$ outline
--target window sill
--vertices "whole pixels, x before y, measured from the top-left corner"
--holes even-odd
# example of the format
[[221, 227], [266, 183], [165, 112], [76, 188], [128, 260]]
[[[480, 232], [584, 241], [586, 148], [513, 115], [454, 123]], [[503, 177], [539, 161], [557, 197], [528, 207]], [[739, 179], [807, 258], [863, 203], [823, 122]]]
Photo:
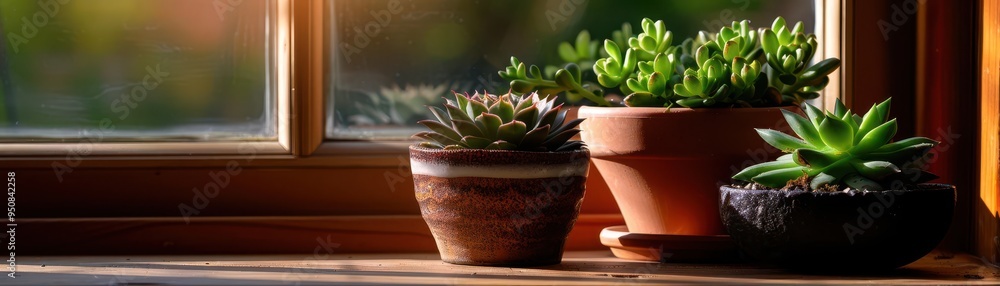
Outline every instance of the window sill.
[[452, 265], [440, 261], [437, 254], [340, 254], [334, 245], [333, 256], [322, 252], [315, 257], [311, 255], [253, 256], [95, 256], [69, 257], [19, 257], [17, 280], [5, 278], [5, 285], [80, 285], [84, 284], [205, 285], [336, 284], [340, 283], [381, 285], [397, 283], [416, 284], [463, 284], [535, 285], [544, 284], [579, 285], [653, 284], [874, 284], [995, 284], [999, 282], [997, 269], [967, 254], [949, 256], [933, 253], [902, 269], [881, 275], [861, 276], [806, 275], [762, 266], [747, 264], [714, 265], [708, 264], [666, 264], [628, 261], [614, 258], [608, 251], [568, 252], [560, 265], [529, 268], [483, 267]]

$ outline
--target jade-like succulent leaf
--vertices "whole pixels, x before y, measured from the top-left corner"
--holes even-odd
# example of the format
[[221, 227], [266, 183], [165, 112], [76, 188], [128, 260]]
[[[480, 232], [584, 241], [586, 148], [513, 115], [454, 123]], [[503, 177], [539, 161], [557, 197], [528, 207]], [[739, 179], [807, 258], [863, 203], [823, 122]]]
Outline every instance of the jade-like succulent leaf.
[[499, 127], [503, 124], [502, 120], [498, 115], [488, 113], [484, 113], [476, 118], [478, 125], [482, 124], [482, 130], [487, 138], [496, 138]]
[[938, 145], [940, 142], [924, 137], [913, 137], [887, 144], [873, 151], [873, 153], [890, 153], [898, 151], [902, 149], [922, 144], [933, 146]]
[[813, 177], [813, 178], [810, 182], [810, 189], [819, 189], [824, 186], [830, 184], [835, 184], [839, 179], [833, 176], [822, 172]]
[[433, 120], [422, 120], [417, 123], [425, 126], [435, 132], [443, 136], [453, 140], [457, 142], [463, 137], [450, 127]]
[[858, 129], [857, 135], [858, 135], [855, 139], [855, 145], [869, 132], [883, 123], [877, 110], [874, 104], [869, 110], [863, 117]]
[[851, 162], [856, 170], [863, 176], [874, 179], [883, 179], [891, 175], [901, 172], [901, 170], [895, 165], [890, 162], [884, 161], [865, 161], [856, 159]]
[[545, 142], [549, 134], [550, 125], [546, 125], [541, 127], [534, 129], [526, 133], [519, 145], [528, 148], [541, 145]]
[[809, 104], [805, 104], [805, 111], [808, 118], [810, 118], [810, 121], [818, 131], [820, 124], [824, 118], [823, 113], [821, 110], [814, 106]]
[[888, 143], [895, 134], [897, 130], [897, 124], [895, 118], [873, 129], [864, 136], [852, 150], [852, 152], [859, 153], [866, 153], [876, 149]]
[[756, 129], [757, 133], [770, 145], [784, 152], [790, 152], [796, 149], [808, 147], [807, 143], [802, 140], [778, 131], [769, 129]]
[[924, 143], [912, 145], [893, 151], [883, 152], [876, 151], [872, 153], [864, 155], [863, 158], [871, 160], [875, 160], [888, 161], [898, 165], [903, 165], [908, 162], [920, 161], [936, 144]]
[[528, 128], [535, 128], [538, 126], [534, 126], [537, 122], [539, 109], [535, 106], [531, 106], [516, 112], [515, 117], [514, 117], [516, 121], [520, 121], [524, 123], [532, 123], [532, 125], [528, 125]]
[[[446, 104], [445, 106], [452, 121], [459, 120], [472, 122], [473, 120], [468, 114], [458, 107], [454, 106], [455, 105]], [[457, 96], [460, 97], [462, 96]]]
[[883, 102], [878, 104], [876, 107], [879, 113], [881, 122], [885, 122], [888, 120], [891, 102], [891, 98], [889, 98]]
[[517, 146], [513, 144], [509, 143], [505, 141], [500, 140], [492, 143], [485, 148], [485, 149], [490, 150], [512, 150], [516, 148]]
[[793, 167], [773, 170], [771, 171], [765, 172], [752, 178], [753, 181], [765, 186], [776, 188], [780, 188], [785, 186], [787, 182], [798, 178], [805, 175], [805, 167], [797, 166]]
[[826, 145], [840, 151], [846, 151], [852, 147], [853, 143], [853, 130], [850, 125], [839, 118], [828, 114], [819, 128], [820, 136]]
[[556, 126], [556, 122], [555, 121], [559, 114], [561, 110], [561, 105], [558, 107], [552, 108], [544, 112], [538, 120], [538, 125], [541, 126], [547, 125]]
[[552, 136], [542, 144], [551, 149], [558, 145], [562, 144], [570, 139], [580, 133], [580, 129], [571, 129], [565, 130], [560, 132], [553, 136]]
[[567, 122], [558, 128], [552, 131], [551, 133], [556, 134], [557, 134], [570, 130], [575, 129], [585, 120], [581, 118], [578, 118]]
[[507, 142], [514, 144], [519, 145], [521, 141], [524, 137], [527, 132], [527, 126], [522, 122], [517, 120], [501, 125], [498, 130], [498, 138]]
[[793, 112], [782, 109], [781, 111], [785, 119], [788, 123], [790, 127], [799, 137], [812, 146], [825, 146], [825, 145], [820, 137], [819, 132], [815, 126], [807, 119]]
[[795, 161], [800, 165], [812, 167], [823, 167], [831, 165], [839, 159], [836, 156], [813, 149], [801, 148], [803, 149], [796, 149], [792, 154]]
[[514, 108], [509, 100], [502, 100], [493, 104], [489, 109], [489, 113], [496, 115], [502, 119], [502, 122], [506, 123], [510, 122], [514, 120]]
[[476, 124], [471, 121], [459, 120], [452, 120], [453, 128], [463, 135], [481, 137], [485, 137], [484, 133], [482, 132]]
[[463, 146], [474, 149], [484, 149], [492, 143], [494, 142], [485, 138], [473, 136], [464, 136], [461, 142]]
[[450, 124], [450, 118], [445, 116], [446, 112], [443, 110], [439, 108], [434, 106], [430, 106], [429, 108], [432, 113], [438, 121], [440, 123], [445, 125]]
[[434, 142], [440, 145], [452, 145], [459, 144], [460, 139], [456, 140], [442, 135], [437, 133], [429, 132], [420, 132], [412, 136], [415, 138], [428, 140], [430, 142]]
[[470, 118], [475, 118], [484, 113], [488, 113], [488, 107], [480, 101], [473, 101], [468, 101], [466, 110]]
[[733, 178], [738, 180], [749, 181], [753, 178], [763, 173], [775, 170], [781, 169], [792, 168], [798, 166], [796, 163], [789, 160], [775, 160], [777, 161], [766, 162], [757, 164], [747, 168], [736, 174]]

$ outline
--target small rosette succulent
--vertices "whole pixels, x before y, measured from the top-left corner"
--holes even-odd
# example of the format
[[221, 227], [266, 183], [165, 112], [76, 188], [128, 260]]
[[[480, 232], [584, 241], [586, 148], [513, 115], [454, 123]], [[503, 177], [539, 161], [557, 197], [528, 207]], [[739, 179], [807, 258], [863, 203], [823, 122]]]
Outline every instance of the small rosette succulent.
[[429, 107], [436, 120], [424, 120], [418, 122], [431, 130], [415, 134], [414, 138], [425, 140], [420, 146], [433, 149], [479, 149], [525, 151], [566, 151], [577, 150], [583, 147], [583, 142], [570, 139], [581, 131], [577, 128], [584, 119], [566, 120], [566, 110], [562, 110], [562, 105], [555, 105], [554, 98], [541, 97], [536, 93], [518, 96], [512, 94], [498, 95], [476, 93], [472, 95], [455, 93], [455, 100], [448, 99], [443, 108]]
[[891, 99], [874, 106], [862, 117], [851, 112], [838, 100], [834, 113], [824, 112], [806, 103], [807, 118], [785, 110], [781, 110], [790, 127], [798, 137], [768, 129], [757, 129], [758, 134], [769, 144], [787, 154], [771, 162], [767, 162], [748, 167], [735, 175], [734, 179], [756, 183], [771, 188], [793, 187], [798, 184], [813, 190], [845, 185], [857, 190], [876, 191], [901, 188], [938, 178], [921, 169], [924, 157], [939, 142], [923, 137], [917, 137], [889, 143], [897, 130], [896, 119], [888, 120]]

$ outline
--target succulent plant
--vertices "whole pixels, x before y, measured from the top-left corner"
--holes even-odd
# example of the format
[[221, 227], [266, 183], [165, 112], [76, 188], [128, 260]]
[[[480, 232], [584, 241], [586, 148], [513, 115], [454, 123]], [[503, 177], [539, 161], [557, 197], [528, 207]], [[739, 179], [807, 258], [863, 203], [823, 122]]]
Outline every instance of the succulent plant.
[[[592, 41], [590, 34], [587, 30], [583, 30], [576, 36], [575, 45], [569, 42], [562, 42], [558, 47], [558, 52], [559, 58], [563, 61], [563, 65], [573, 63], [580, 67], [584, 72], [588, 72], [593, 66], [598, 56], [598, 41]], [[561, 67], [553, 65], [548, 65], [545, 69], [545, 74], [551, 78]]]
[[560, 43], [557, 50], [559, 59], [562, 61], [561, 66], [553, 65], [547, 65], [542, 72], [536, 72], [537, 67], [533, 65], [529, 66], [524, 64], [515, 57], [511, 57], [511, 65], [499, 73], [503, 79], [511, 82], [511, 91], [520, 94], [538, 92], [545, 96], [553, 96], [564, 95], [567, 103], [578, 103], [585, 99], [603, 105], [607, 102], [603, 97], [602, 90], [594, 84], [589, 83], [585, 78], [593, 76], [592, 68], [598, 56], [598, 42], [591, 40], [590, 32], [583, 30], [577, 36], [575, 43], [565, 42]]
[[770, 188], [780, 188], [792, 185], [797, 181], [809, 189], [816, 190], [834, 186], [846, 185], [857, 190], [877, 191], [892, 189], [933, 180], [937, 177], [920, 169], [923, 156], [940, 142], [922, 137], [916, 137], [889, 143], [897, 129], [896, 119], [888, 120], [891, 99], [872, 106], [863, 117], [852, 113], [838, 100], [834, 112], [824, 112], [806, 103], [807, 118], [786, 110], [781, 111], [797, 137], [769, 129], [757, 129], [758, 134], [769, 144], [788, 154], [780, 157], [775, 161], [763, 163], [748, 167], [735, 175], [734, 179], [753, 182]]
[[431, 118], [423, 106], [440, 104], [451, 89], [463, 89], [463, 85], [456, 83], [445, 83], [434, 85], [425, 84], [415, 85], [408, 84], [402, 87], [397, 85], [381, 87], [379, 92], [371, 92], [354, 90], [350, 92], [357, 96], [349, 101], [353, 104], [353, 113], [345, 118], [353, 125], [365, 126], [376, 125], [392, 125], [403, 126], [411, 124], [417, 120]]
[[[818, 45], [815, 35], [805, 33], [801, 21], [789, 30], [784, 19], [778, 16], [770, 29], [753, 29], [747, 20], [736, 22], [715, 32], [700, 31], [697, 36], [675, 44], [672, 33], [663, 22], [646, 18], [641, 21], [642, 32], [634, 36], [628, 22], [609, 39], [605, 40], [601, 58], [594, 61], [593, 72], [600, 87], [590, 85], [576, 71], [580, 67], [570, 65], [554, 72], [547, 72], [552, 79], [547, 79], [527, 73], [528, 67], [519, 67], [520, 61], [512, 61], [512, 66], [501, 72], [501, 76], [511, 81], [512, 90], [521, 93], [539, 91], [550, 95], [552, 91], [565, 92], [568, 98], [584, 97], [603, 106], [611, 106], [609, 101], [598, 99], [606, 93], [600, 88], [619, 89], [625, 96], [624, 105], [635, 107], [757, 107], [799, 105], [806, 100], [816, 98], [829, 82], [828, 75], [840, 66], [840, 60], [835, 58], [827, 59], [810, 66]], [[579, 38], [576, 49], [565, 43], [559, 48], [567, 55], [593, 55], [593, 50], [582, 49], [584, 41]]]
[[829, 82], [828, 75], [840, 66], [840, 60], [835, 58], [826, 59], [813, 65], [809, 66], [819, 46], [815, 35], [803, 33], [803, 22], [798, 22], [790, 30], [786, 25], [786, 21], [779, 16], [772, 24], [771, 29], [761, 29], [761, 43], [767, 63], [770, 68], [771, 86], [776, 87], [780, 92], [786, 101], [799, 102], [819, 97], [818, 91], [822, 90]]
[[555, 105], [554, 98], [540, 96], [536, 93], [520, 96], [510, 94], [500, 95], [483, 94], [477, 93], [473, 95], [455, 93], [455, 100], [448, 99], [443, 108], [429, 107], [437, 120], [424, 120], [418, 122], [431, 130], [418, 133], [413, 137], [425, 140], [419, 146], [435, 149], [483, 149], [533, 151], [564, 151], [582, 148], [583, 142], [570, 139], [581, 131], [577, 127], [584, 119], [566, 120], [566, 111], [561, 109], [562, 105]]
[[520, 94], [526, 94], [534, 92], [542, 94], [546, 97], [555, 96], [565, 92], [569, 98], [584, 98], [602, 106], [608, 106], [612, 105], [603, 96], [603, 90], [583, 80], [583, 72], [577, 64], [569, 63], [562, 69], [558, 69], [552, 77], [545, 77], [538, 66], [534, 65], [529, 66], [512, 56], [510, 66], [499, 72], [501, 78], [510, 82], [511, 91]]
[[[578, 34], [574, 44], [569, 42], [561, 42], [557, 51], [563, 67], [548, 65], [542, 70], [533, 65], [527, 65], [515, 57], [511, 57], [511, 65], [499, 72], [500, 77], [510, 82], [511, 91], [520, 94], [535, 92], [548, 96], [564, 95], [567, 103], [578, 103], [585, 99], [601, 106], [612, 106], [611, 102], [604, 98], [604, 90], [596, 83], [598, 79], [593, 71], [599, 52], [601, 57], [608, 57], [607, 43], [604, 49], [599, 49], [598, 41], [592, 40], [591, 35], [586, 29]], [[632, 35], [631, 24], [623, 23], [622, 29], [614, 32], [612, 37], [619, 46], [626, 46], [628, 40]], [[626, 74], [621, 80], [623, 81], [632, 70], [628, 70]], [[632, 63], [625, 66], [634, 67], [636, 63]]]

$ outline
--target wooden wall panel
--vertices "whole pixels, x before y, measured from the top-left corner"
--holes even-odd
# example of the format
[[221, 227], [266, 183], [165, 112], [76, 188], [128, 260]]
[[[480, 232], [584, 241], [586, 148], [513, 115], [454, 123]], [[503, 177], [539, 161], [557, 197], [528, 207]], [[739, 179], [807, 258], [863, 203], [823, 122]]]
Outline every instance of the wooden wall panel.
[[1000, 81], [1000, 2], [991, 0], [982, 0], [981, 4], [982, 10], [982, 27], [980, 71], [981, 75], [979, 97], [979, 124], [980, 144], [978, 150], [979, 184], [979, 192], [974, 219], [976, 229], [975, 236], [975, 253], [995, 264], [1000, 262], [1000, 251], [998, 237], [1000, 229], [1000, 219], [998, 195], [1000, 191], [1000, 166], [1000, 139]]
[[916, 98], [910, 105], [898, 105], [894, 97], [893, 114], [902, 108], [910, 108], [915, 111], [913, 121], [904, 124], [914, 127], [914, 134], [906, 136], [924, 136], [941, 142], [926, 162], [929, 171], [941, 177], [936, 182], [952, 184], [958, 188], [957, 203], [951, 231], [945, 241], [945, 246], [967, 250], [972, 243], [970, 219], [977, 194], [975, 147], [977, 143], [977, 113], [976, 96], [978, 46], [976, 40], [979, 36], [979, 24], [976, 17], [978, 8], [974, 1], [962, 1], [928, 0], [919, 5], [918, 14], [913, 16], [919, 26], [917, 34], [917, 56], [915, 60], [918, 64], [915, 80]]

